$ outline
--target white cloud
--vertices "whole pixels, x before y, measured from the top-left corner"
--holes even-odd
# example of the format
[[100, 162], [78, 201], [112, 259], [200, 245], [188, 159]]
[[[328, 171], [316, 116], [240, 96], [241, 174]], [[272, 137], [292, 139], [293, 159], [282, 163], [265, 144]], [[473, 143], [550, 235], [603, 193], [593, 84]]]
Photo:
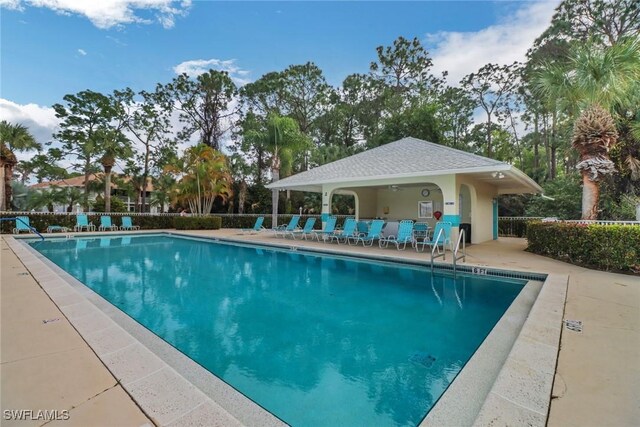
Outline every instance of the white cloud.
[[[36, 140], [43, 145], [52, 140], [52, 135], [58, 128], [59, 121], [55, 116], [54, 108], [32, 104], [21, 105], [5, 99], [0, 98], [0, 117], [12, 124], [21, 124], [27, 127]], [[30, 153], [17, 153], [19, 159], [23, 160], [29, 158]]]
[[518, 61], [524, 61], [527, 50], [531, 47], [535, 39], [549, 26], [555, 7], [559, 4], [559, 0], [537, 2], [525, 3], [512, 14], [501, 19], [499, 23], [475, 32], [443, 32], [427, 34], [425, 40], [427, 45], [435, 47], [431, 49], [434, 65], [434, 73], [439, 74], [445, 70], [449, 72], [448, 83], [455, 86], [465, 75], [474, 72], [487, 63], [508, 64]]
[[10, 10], [17, 10], [21, 11], [23, 9], [21, 5], [21, 0], [0, 0], [0, 7], [2, 7], [6, 8]]
[[211, 69], [226, 71], [236, 84], [243, 85], [252, 81], [246, 77], [251, 73], [249, 71], [239, 68], [236, 64], [236, 59], [222, 60], [213, 58], [205, 60], [203, 59], [191, 60], [185, 61], [175, 66], [172, 70], [177, 74], [181, 74], [185, 73], [190, 76], [194, 77], [207, 72]]
[[[25, 5], [47, 8], [64, 15], [78, 14], [86, 17], [97, 27], [101, 29], [107, 29], [117, 26], [134, 23], [149, 24], [155, 21], [159, 23], [165, 28], [172, 28], [175, 24], [175, 18], [187, 14], [191, 5], [191, 0], [176, 1], [172, 0], [0, 0], [0, 6], [14, 10], [23, 10]], [[139, 16], [140, 11], [153, 15], [153, 18]]]
[[85, 50], [81, 49], [77, 49], [77, 51], [80, 55], [85, 56], [87, 55], [87, 52]]

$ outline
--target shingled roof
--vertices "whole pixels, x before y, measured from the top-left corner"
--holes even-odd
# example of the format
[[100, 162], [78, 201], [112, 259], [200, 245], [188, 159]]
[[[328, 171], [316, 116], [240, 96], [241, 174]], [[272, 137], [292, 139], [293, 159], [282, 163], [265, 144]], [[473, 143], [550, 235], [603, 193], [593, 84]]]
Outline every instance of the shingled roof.
[[[458, 173], [468, 173], [492, 171], [513, 171], [524, 177], [523, 173], [506, 163], [419, 139], [407, 137], [309, 170], [283, 179], [267, 186], [269, 188], [286, 188], [305, 187], [309, 189], [327, 183], [374, 180], [372, 179], [428, 176]], [[538, 187], [532, 180], [533, 186]]]

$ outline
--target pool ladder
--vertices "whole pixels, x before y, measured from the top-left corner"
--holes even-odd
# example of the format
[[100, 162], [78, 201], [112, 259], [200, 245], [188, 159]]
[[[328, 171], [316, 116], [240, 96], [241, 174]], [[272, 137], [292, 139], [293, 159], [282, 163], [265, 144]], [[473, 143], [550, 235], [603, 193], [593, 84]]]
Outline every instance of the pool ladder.
[[[454, 279], [457, 275], [457, 261], [461, 259], [465, 262], [466, 260], [466, 250], [465, 231], [464, 229], [460, 229], [455, 248], [452, 250], [453, 254], [453, 263]], [[433, 267], [434, 259], [441, 257], [446, 261], [446, 250], [444, 242], [444, 229], [440, 229], [438, 234], [434, 240], [435, 243], [432, 248], [430, 261], [431, 271], [433, 271]], [[442, 236], [443, 240], [442, 251], [441, 253], [439, 243]]]

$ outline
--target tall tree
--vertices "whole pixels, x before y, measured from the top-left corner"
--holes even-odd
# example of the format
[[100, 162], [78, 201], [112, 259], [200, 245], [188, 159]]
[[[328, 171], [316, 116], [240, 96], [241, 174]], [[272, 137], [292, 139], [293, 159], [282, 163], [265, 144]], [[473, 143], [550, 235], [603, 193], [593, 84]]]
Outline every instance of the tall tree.
[[428, 101], [433, 101], [443, 83], [443, 79], [433, 76], [430, 71], [433, 65], [431, 57], [418, 38], [409, 40], [401, 36], [394, 41], [392, 46], [378, 46], [376, 50], [378, 55], [377, 61], [371, 62], [370, 67], [371, 74], [387, 88], [391, 89], [392, 94], [406, 100], [410, 99], [415, 96], [420, 95]]
[[487, 118], [486, 147], [486, 157], [493, 157], [492, 134], [492, 127], [496, 114], [500, 107], [504, 97], [513, 90], [516, 83], [516, 75], [513, 71], [513, 65], [499, 65], [489, 63], [480, 68], [477, 72], [465, 76], [461, 81], [462, 87], [485, 113]]
[[330, 92], [330, 88], [326, 81], [322, 71], [318, 66], [311, 62], [301, 65], [290, 65], [282, 74], [284, 88], [283, 95], [287, 115], [295, 119], [301, 132], [309, 137], [312, 133], [315, 122], [326, 109], [328, 103]]
[[24, 125], [16, 124], [12, 124], [4, 120], [0, 121], [0, 210], [5, 210], [11, 206], [11, 196], [12, 192], [11, 181], [13, 178], [13, 169], [18, 162], [14, 151], [19, 151], [38, 150], [42, 148]]
[[102, 154], [99, 143], [106, 140], [105, 137], [113, 132], [112, 123], [118, 116], [118, 108], [108, 96], [90, 90], [86, 90], [77, 93], [65, 95], [63, 99], [67, 105], [57, 104], [53, 106], [56, 116], [60, 121], [60, 129], [53, 137], [62, 143], [61, 148], [50, 150], [56, 158], [67, 158], [71, 155], [74, 159], [73, 167], [84, 174], [84, 184], [83, 205], [85, 209], [89, 209], [88, 196], [89, 179], [91, 174], [97, 171], [96, 164]]
[[178, 133], [179, 139], [188, 140], [194, 133], [199, 132], [199, 141], [217, 150], [221, 147], [223, 139], [233, 127], [238, 114], [239, 108], [235, 100], [237, 93], [237, 88], [233, 81], [225, 71], [211, 70], [192, 79], [186, 73], [177, 77], [165, 87], [175, 103], [175, 107], [179, 113], [180, 121], [184, 124], [184, 128]]
[[564, 0], [557, 7], [550, 26], [545, 31], [534, 43], [534, 49], [549, 43], [559, 43], [569, 41], [585, 42], [590, 41], [607, 46], [611, 46], [628, 37], [637, 37], [640, 32], [640, 4], [635, 0]]
[[125, 137], [119, 128], [112, 128], [98, 133], [98, 150], [100, 154], [99, 163], [102, 165], [104, 174], [104, 196], [105, 212], [111, 212], [111, 184], [112, 170], [118, 159], [127, 160], [132, 156], [133, 152], [130, 140]]
[[[296, 121], [289, 117], [281, 117], [273, 114], [268, 117], [266, 128], [263, 132], [258, 131], [254, 131], [253, 138], [260, 139], [261, 143], [271, 155], [271, 168], [272, 182], [278, 181], [281, 176], [287, 176], [292, 170], [292, 161], [296, 153], [307, 150], [310, 144], [308, 139], [300, 130]], [[273, 224], [277, 225], [277, 213], [278, 209], [279, 193], [278, 189], [272, 189]]]
[[465, 149], [466, 138], [473, 121], [473, 111], [475, 106], [473, 101], [465, 91], [460, 88], [452, 87], [447, 87], [442, 93], [439, 99], [436, 114], [440, 122], [443, 134], [445, 144], [458, 149]]
[[[158, 84], [153, 92], [141, 91], [136, 95], [129, 87], [123, 91], [116, 91], [114, 95], [122, 105], [123, 119], [126, 128], [134, 138], [136, 144], [140, 149], [135, 158], [135, 162], [140, 165], [142, 182], [148, 182], [151, 178], [152, 169], [160, 170], [163, 165], [168, 151], [175, 151], [177, 141], [172, 136], [171, 114], [172, 110], [171, 99], [167, 90], [163, 85]], [[146, 197], [147, 193], [146, 188], [142, 190], [141, 207], [142, 211], [146, 211], [147, 202]]]
[[239, 92], [243, 103], [249, 110], [258, 115], [265, 117], [269, 114], [275, 114], [282, 115], [285, 108], [285, 77], [283, 72], [270, 72], [265, 74], [257, 80], [247, 84], [242, 87]]
[[601, 47], [593, 43], [584, 44], [575, 48], [566, 64], [549, 64], [536, 75], [536, 86], [539, 92], [544, 98], [557, 100], [562, 107], [574, 117], [578, 117], [574, 124], [573, 145], [580, 153], [580, 162], [576, 165], [583, 178], [583, 200], [582, 213], [583, 219], [596, 219], [598, 214], [599, 183], [603, 176], [614, 173], [614, 166], [608, 155], [610, 149], [615, 145], [618, 135], [614, 119], [609, 112], [619, 106], [634, 111], [638, 107], [637, 89], [640, 78], [640, 39], [633, 38], [609, 47]]

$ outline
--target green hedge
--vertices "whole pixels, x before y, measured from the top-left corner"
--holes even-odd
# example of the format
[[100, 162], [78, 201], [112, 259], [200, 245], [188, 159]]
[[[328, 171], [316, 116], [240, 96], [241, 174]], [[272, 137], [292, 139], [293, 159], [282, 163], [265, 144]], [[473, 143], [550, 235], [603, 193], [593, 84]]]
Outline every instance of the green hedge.
[[628, 225], [589, 225], [579, 224], [531, 222], [527, 227], [528, 251], [577, 264], [604, 270], [613, 270], [631, 272], [640, 272], [640, 226]]
[[211, 230], [216, 230], [221, 228], [222, 218], [217, 216], [203, 216], [201, 217], [197, 216], [192, 217], [174, 217], [174, 225], [176, 229], [181, 230], [200, 230], [204, 229]]
[[[40, 232], [46, 232], [48, 225], [57, 225], [66, 227], [72, 230], [76, 223], [76, 216], [64, 214], [49, 214], [41, 215], [32, 214], [28, 215], [20, 214], [15, 215], [11, 214], [2, 214], [0, 218], [8, 218], [18, 216], [28, 216], [31, 226], [36, 228]], [[174, 216], [154, 216], [147, 215], [143, 216], [132, 216], [132, 223], [141, 227], [141, 229], [169, 229], [174, 228], [173, 222]], [[15, 225], [15, 221], [1, 221], [1, 227], [2, 233], [11, 233]], [[88, 221], [98, 227], [100, 224], [100, 214], [88, 214]], [[121, 220], [119, 215], [111, 215], [113, 225], [121, 225]]]

